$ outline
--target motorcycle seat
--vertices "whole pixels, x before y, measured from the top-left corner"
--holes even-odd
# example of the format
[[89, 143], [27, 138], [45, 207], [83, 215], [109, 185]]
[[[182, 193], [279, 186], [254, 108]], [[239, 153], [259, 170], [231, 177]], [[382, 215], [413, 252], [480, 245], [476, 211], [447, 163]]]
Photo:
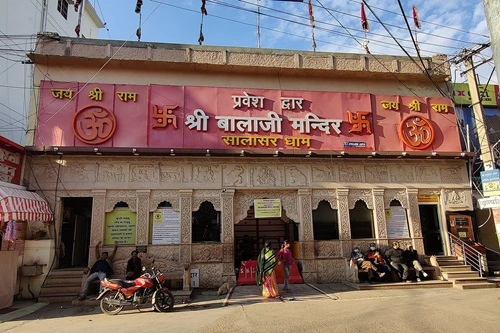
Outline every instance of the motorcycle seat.
[[132, 280], [128, 280], [114, 279], [110, 279], [109, 282], [119, 285], [122, 287], [127, 288], [135, 285], [135, 282]]

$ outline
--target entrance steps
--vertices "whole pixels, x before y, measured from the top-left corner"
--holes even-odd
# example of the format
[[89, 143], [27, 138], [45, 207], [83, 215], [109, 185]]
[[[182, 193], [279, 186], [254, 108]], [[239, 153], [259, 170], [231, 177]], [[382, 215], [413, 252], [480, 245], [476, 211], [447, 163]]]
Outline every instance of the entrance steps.
[[473, 271], [470, 265], [465, 265], [463, 260], [459, 259], [458, 257], [448, 256], [436, 256], [442, 276], [444, 280], [452, 282], [454, 287], [460, 289], [472, 289], [495, 288], [498, 286], [494, 283], [490, 283], [486, 277], [480, 277], [478, 271]]
[[77, 298], [81, 288], [83, 272], [84, 268], [70, 268], [68, 269], [61, 269], [53, 270], [50, 272], [41, 288], [40, 294], [38, 298], [38, 302], [70, 302]]

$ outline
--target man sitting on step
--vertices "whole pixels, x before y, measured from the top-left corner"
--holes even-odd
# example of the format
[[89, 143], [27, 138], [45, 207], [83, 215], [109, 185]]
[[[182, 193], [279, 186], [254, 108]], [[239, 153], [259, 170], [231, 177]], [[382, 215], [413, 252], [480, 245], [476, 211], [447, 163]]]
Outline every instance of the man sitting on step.
[[399, 277], [403, 280], [401, 281], [409, 283], [412, 281], [407, 280], [408, 274], [408, 267], [405, 263], [403, 254], [404, 252], [400, 247], [400, 243], [396, 241], [393, 242], [393, 247], [389, 249], [385, 252], [385, 256], [390, 260], [390, 265], [397, 270]]
[[[83, 285], [79, 296], [79, 300], [84, 300], [88, 292], [90, 282], [98, 278], [100, 282], [108, 275], [112, 274], [112, 261], [116, 253], [118, 247], [118, 243], [116, 240], [115, 243], [114, 250], [110, 256], [108, 256], [108, 252], [104, 252], [100, 253], [99, 246], [103, 243], [100, 241], [96, 244], [95, 253], [97, 259], [90, 269], [90, 272]], [[102, 287], [101, 283], [99, 289], [100, 291]]]
[[405, 261], [409, 267], [413, 266], [415, 268], [416, 274], [417, 279], [416, 277], [417, 282], [421, 282], [420, 276], [422, 275], [425, 279], [428, 275], [423, 269], [419, 261], [418, 260], [418, 254], [416, 250], [414, 250], [412, 245], [408, 245], [407, 250], [405, 250], [403, 254], [405, 259]]

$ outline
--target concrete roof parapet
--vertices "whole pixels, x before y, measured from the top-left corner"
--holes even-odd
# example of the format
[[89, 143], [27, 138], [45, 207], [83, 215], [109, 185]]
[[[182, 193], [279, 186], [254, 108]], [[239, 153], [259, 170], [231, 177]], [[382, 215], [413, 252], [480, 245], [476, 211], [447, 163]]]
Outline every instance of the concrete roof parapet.
[[[278, 72], [282, 74], [327, 76], [334, 70], [337, 76], [383, 77], [390, 73], [396, 74], [402, 78], [427, 79], [422, 75], [421, 64], [419, 59], [400, 56], [355, 54], [288, 50], [245, 48], [156, 43], [127, 42], [110, 40], [96, 40], [61, 37], [57, 39], [52, 36], [39, 35], [40, 40], [34, 52], [28, 56], [36, 63], [42, 64], [56, 58], [62, 64], [71, 64], [75, 61], [71, 58], [77, 57], [82, 61], [97, 63], [100, 58], [103, 63], [111, 58], [118, 63], [123, 64], [129, 63], [130, 67], [134, 67], [139, 63], [145, 67], [157, 67], [161, 62], [162, 68], [179, 67], [196, 69], [213, 67], [221, 71], [232, 71], [262, 73]], [[436, 55], [430, 58], [423, 58], [426, 67], [432, 75], [443, 78], [450, 76], [449, 66], [446, 55]]]

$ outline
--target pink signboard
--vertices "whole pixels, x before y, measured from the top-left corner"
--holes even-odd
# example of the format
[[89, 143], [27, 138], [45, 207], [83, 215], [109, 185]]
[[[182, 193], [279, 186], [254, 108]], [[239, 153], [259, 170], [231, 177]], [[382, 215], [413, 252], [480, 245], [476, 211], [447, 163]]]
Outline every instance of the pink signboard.
[[350, 150], [383, 151], [409, 151], [414, 150], [444, 152], [460, 152], [461, 148], [452, 101], [448, 99], [393, 95], [376, 95], [365, 93], [326, 92], [218, 87], [100, 84], [42, 81], [35, 146], [50, 146], [186, 149], [250, 149], [331, 151]]

